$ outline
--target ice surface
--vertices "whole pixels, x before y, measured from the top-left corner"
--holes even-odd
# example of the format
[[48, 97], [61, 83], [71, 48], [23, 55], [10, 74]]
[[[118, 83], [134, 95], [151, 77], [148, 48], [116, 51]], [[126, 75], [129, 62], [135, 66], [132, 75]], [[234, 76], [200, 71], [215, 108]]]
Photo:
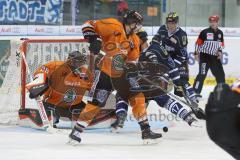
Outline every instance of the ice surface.
[[[74, 147], [67, 144], [69, 130], [65, 130], [63, 133], [49, 134], [43, 131], [40, 131], [28, 128], [24, 128], [16, 126], [0, 126], [0, 160], [79, 160], [150, 160], [154, 159], [163, 160], [231, 160], [232, 158], [226, 153], [212, 142], [208, 137], [205, 130], [205, 126], [203, 128], [196, 128], [190, 127], [183, 122], [172, 122], [168, 133], [164, 133], [163, 137], [157, 145], [150, 145], [148, 146], [142, 145], [141, 137], [137, 123], [128, 121], [125, 128], [119, 134], [111, 133], [110, 134], [109, 129], [89, 130], [82, 134], [82, 145]], [[162, 132], [161, 127], [166, 124], [154, 121], [156, 122], [150, 122], [153, 127], [154, 131]], [[206, 97], [212, 88], [204, 88], [204, 97]], [[155, 107], [153, 102], [151, 107]], [[202, 107], [204, 102], [203, 100]]]

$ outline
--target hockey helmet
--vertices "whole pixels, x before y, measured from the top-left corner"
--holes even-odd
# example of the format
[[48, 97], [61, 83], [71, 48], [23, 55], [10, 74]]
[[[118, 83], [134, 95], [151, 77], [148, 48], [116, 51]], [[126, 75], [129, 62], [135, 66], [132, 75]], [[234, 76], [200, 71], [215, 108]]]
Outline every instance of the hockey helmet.
[[86, 64], [87, 62], [87, 56], [84, 54], [78, 51], [72, 51], [74, 52], [70, 52], [68, 56], [68, 60], [70, 63], [71, 67], [73, 67], [73, 69], [79, 68], [81, 66]]
[[141, 14], [134, 10], [129, 10], [125, 12], [123, 16], [123, 23], [125, 24], [129, 24], [127, 25], [135, 23], [138, 24], [142, 24], [143, 20], [143, 18]]
[[219, 17], [218, 15], [211, 15], [208, 20], [210, 21], [208, 22], [218, 22], [220, 18]]
[[166, 19], [166, 23], [171, 22], [178, 23], [179, 19], [179, 17], [176, 12], [171, 12], [167, 15]]

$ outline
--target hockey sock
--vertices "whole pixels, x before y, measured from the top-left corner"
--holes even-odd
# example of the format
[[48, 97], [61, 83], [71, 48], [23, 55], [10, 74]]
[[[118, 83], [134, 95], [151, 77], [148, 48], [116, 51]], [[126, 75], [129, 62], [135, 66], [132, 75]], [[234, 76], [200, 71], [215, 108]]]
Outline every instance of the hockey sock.
[[117, 126], [122, 128], [126, 119], [128, 110], [128, 104], [124, 101], [119, 101], [118, 103], [117, 101], [116, 108], [116, 116], [117, 120], [115, 125], [117, 125]]
[[187, 110], [188, 109], [185, 109], [183, 105], [182, 105], [174, 99], [173, 99], [167, 95], [163, 95], [165, 96], [160, 96], [156, 98], [155, 99], [155, 100], [160, 107], [164, 107], [165, 108], [175, 115], [179, 117], [185, 121], [189, 123], [189, 121], [190, 121], [192, 120], [188, 118], [189, 114], [190, 116], [192, 112]]
[[147, 129], [150, 129], [150, 127], [149, 123], [147, 119], [144, 120], [139, 122], [139, 124], [142, 132], [143, 131]]
[[83, 132], [85, 128], [85, 126], [81, 125], [81, 122], [77, 122], [75, 126], [74, 125], [74, 129], [78, 131], [79, 132]]
[[117, 101], [116, 108], [116, 115], [118, 115], [120, 113], [127, 113], [128, 111], [128, 104], [124, 101], [119, 101], [118, 103]]

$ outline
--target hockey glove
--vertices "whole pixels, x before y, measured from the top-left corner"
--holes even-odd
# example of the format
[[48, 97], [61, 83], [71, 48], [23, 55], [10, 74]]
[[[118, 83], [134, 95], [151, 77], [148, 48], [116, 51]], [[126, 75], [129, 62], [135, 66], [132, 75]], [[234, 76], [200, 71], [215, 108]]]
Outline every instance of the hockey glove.
[[125, 68], [124, 68], [126, 73], [126, 77], [127, 79], [132, 78], [137, 78], [139, 75], [139, 69], [137, 64], [135, 63], [127, 63], [125, 64]]
[[102, 40], [99, 38], [97, 38], [89, 41], [90, 43], [89, 49], [91, 53], [94, 53], [95, 55], [99, 53], [101, 49], [102, 45]]

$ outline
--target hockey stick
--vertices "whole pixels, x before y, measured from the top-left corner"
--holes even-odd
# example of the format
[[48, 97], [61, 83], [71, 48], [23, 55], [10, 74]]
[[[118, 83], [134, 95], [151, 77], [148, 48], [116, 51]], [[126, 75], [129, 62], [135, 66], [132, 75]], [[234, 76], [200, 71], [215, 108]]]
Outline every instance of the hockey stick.
[[[187, 96], [185, 92], [182, 91], [183, 96], [186, 102], [190, 108], [191, 108], [193, 112], [196, 116], [196, 117], [200, 119], [204, 119], [205, 121], [206, 117], [206, 116], [204, 112], [198, 105], [196, 102], [192, 102]], [[162, 75], [161, 78], [163, 80], [168, 83], [169, 83], [169, 81], [168, 77], [167, 77], [164, 75]], [[179, 87], [175, 85], [177, 84], [173, 84], [175, 88], [176, 86], [176, 88]]]
[[[152, 85], [161, 90], [167, 95], [176, 100], [190, 107], [195, 115], [196, 115], [197, 118], [202, 119], [206, 119], [206, 116], [204, 112], [201, 108], [198, 107], [198, 104], [190, 101], [184, 92], [183, 93], [183, 94], [185, 101], [184, 101], [177, 96], [169, 92], [157, 84], [147, 78], [141, 74], [138, 74], [140, 77], [141, 78], [145, 81]], [[123, 65], [118, 61], [114, 59], [113, 59], [115, 63], [121, 64], [124, 69], [130, 69], [125, 65]], [[161, 79], [168, 83], [169, 83], [169, 82], [168, 78], [164, 77], [164, 75], [160, 75]], [[173, 85], [176, 87], [178, 87], [175, 84]]]
[[[37, 106], [38, 106], [39, 113], [43, 124], [43, 128], [48, 132], [50, 133], [54, 133], [54, 129], [55, 130], [51, 125], [48, 119], [48, 117], [46, 113], [45, 109], [40, 96], [36, 97], [38, 98], [35, 98]], [[29, 73], [30, 77], [30, 81], [32, 82], [33, 81], [33, 77], [31, 75], [29, 67], [27, 62], [26, 59], [24, 52], [21, 50], [20, 52], [26, 68], [28, 73]]]
[[94, 73], [95, 65], [95, 54], [91, 52], [90, 51], [89, 58], [89, 69], [91, 73]]
[[[190, 107], [195, 115], [196, 115], [197, 118], [201, 119], [205, 119], [206, 117], [205, 118], [205, 113], [199, 112], [197, 111], [200, 111], [200, 108], [199, 108], [197, 103], [194, 103], [190, 102], [190, 101], [187, 97], [185, 93], [183, 91], [183, 94], [185, 101], [184, 101], [177, 96], [167, 91], [163, 88], [142, 75], [140, 75], [141, 78], [152, 85], [156, 86], [155, 87], [160, 89], [166, 94], [172, 98]], [[169, 79], [168, 81], [163, 75], [161, 79], [168, 83], [169, 83]], [[175, 84], [173, 85], [176, 87], [178, 87]]]

